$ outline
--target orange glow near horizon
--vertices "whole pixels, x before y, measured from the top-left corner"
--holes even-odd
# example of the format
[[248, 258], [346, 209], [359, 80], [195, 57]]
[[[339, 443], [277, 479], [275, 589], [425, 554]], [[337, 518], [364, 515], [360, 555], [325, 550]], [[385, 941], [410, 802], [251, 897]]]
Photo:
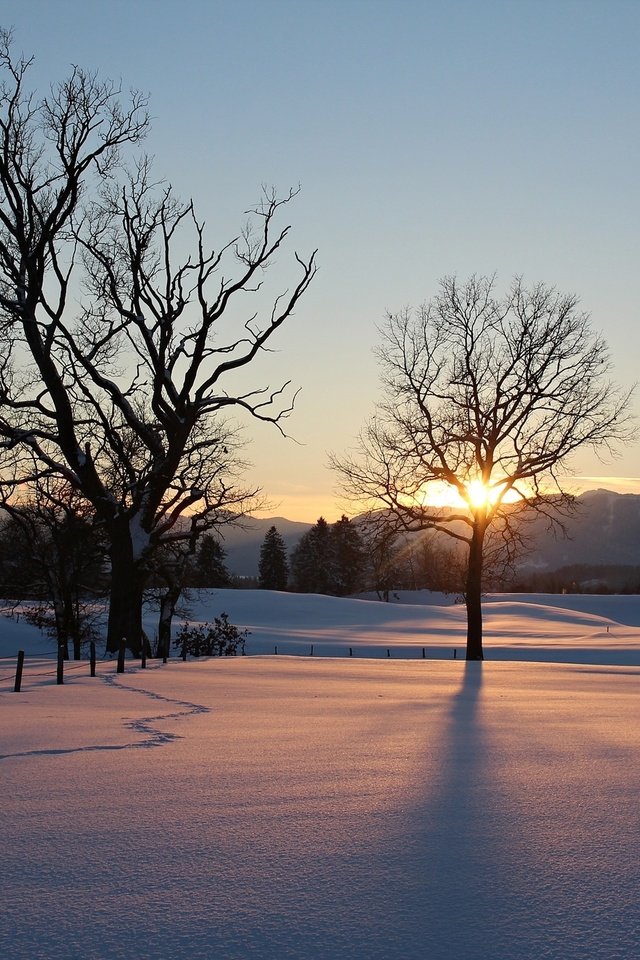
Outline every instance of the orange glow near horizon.
[[[321, 515], [330, 523], [337, 521], [343, 513], [352, 517], [367, 509], [368, 504], [357, 505], [346, 500], [339, 500], [331, 491], [311, 490], [293, 494], [288, 490], [278, 490], [269, 497], [270, 503], [262, 510], [255, 512], [257, 518], [277, 520], [281, 518], [312, 525]], [[586, 491], [600, 488], [619, 493], [631, 493], [640, 495], [640, 478], [625, 478], [602, 476], [596, 477], [575, 476], [567, 478], [566, 487], [577, 495]], [[451, 485], [434, 481], [424, 486], [420, 502], [425, 506], [458, 508], [467, 510], [468, 506]], [[521, 486], [520, 493], [512, 490], [505, 496], [504, 502], [513, 503], [529, 495], [529, 491]], [[500, 491], [499, 484], [494, 495], [494, 503]]]
[[444, 482], [436, 481], [425, 485], [422, 502], [424, 506], [457, 508], [468, 509], [470, 505], [477, 508], [497, 503], [501, 498], [504, 503], [513, 503], [519, 501], [526, 495], [514, 489], [509, 490], [503, 495], [505, 482], [497, 482], [491, 485], [486, 485], [478, 478], [466, 482], [465, 486], [468, 497], [467, 501], [454, 486]]

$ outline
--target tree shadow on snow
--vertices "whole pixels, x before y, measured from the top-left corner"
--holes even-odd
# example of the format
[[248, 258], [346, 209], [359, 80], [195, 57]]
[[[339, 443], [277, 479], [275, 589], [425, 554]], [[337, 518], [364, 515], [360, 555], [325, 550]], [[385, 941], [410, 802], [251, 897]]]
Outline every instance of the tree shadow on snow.
[[527, 944], [522, 944], [523, 954], [517, 951], [509, 933], [513, 892], [509, 890], [504, 816], [499, 769], [488, 728], [483, 720], [483, 688], [487, 666], [480, 662], [464, 662], [461, 684], [451, 700], [438, 744], [429, 744], [431, 759], [425, 771], [427, 794], [410, 812], [403, 837], [395, 840], [406, 848], [395, 853], [404, 871], [396, 888], [390, 921], [406, 930], [405, 957], [427, 957], [432, 960], [494, 960], [527, 956]]

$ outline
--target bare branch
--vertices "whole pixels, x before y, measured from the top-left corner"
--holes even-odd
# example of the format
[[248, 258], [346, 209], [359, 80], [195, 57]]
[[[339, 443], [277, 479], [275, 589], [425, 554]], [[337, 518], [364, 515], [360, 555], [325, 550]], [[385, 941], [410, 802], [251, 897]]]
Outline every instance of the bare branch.
[[[379, 411], [362, 434], [354, 456], [332, 460], [348, 496], [393, 518], [407, 530], [434, 529], [469, 544], [467, 601], [474, 656], [482, 657], [480, 599], [484, 539], [488, 531], [498, 531], [508, 554], [519, 539], [517, 522], [528, 510], [559, 519], [572, 500], [563, 488], [561, 470], [575, 451], [584, 447], [609, 454], [636, 435], [629, 409], [632, 390], [622, 390], [611, 381], [609, 355], [603, 338], [592, 330], [588, 316], [579, 310], [577, 299], [540, 284], [527, 288], [518, 277], [504, 298], [495, 297], [495, 278], [473, 277], [463, 285], [453, 277], [444, 278], [437, 296], [414, 313], [407, 310], [388, 316], [379, 353], [385, 392]], [[429, 504], [433, 484], [444, 485], [467, 511], [435, 510]]]

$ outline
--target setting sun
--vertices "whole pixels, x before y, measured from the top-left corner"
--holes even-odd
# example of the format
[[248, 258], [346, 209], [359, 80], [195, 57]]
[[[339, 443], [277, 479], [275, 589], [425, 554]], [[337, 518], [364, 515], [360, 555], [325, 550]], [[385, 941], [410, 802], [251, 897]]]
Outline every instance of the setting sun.
[[470, 505], [477, 508], [484, 507], [495, 501], [498, 497], [499, 491], [488, 487], [480, 479], [475, 479], [466, 484], [466, 492]]
[[453, 485], [438, 481], [424, 485], [422, 497], [422, 504], [429, 507], [474, 508], [495, 504], [500, 500], [505, 503], [514, 503], [529, 495], [529, 493], [516, 490], [512, 488], [504, 492], [505, 483], [498, 481], [491, 485], [486, 485], [478, 478], [465, 482], [465, 487], [467, 495], [466, 499]]

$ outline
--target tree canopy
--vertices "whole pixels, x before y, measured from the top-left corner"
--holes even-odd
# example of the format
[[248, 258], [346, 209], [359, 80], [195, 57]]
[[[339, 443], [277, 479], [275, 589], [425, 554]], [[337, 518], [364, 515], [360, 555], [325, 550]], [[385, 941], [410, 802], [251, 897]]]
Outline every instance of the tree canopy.
[[295, 591], [343, 596], [355, 592], [362, 587], [366, 563], [364, 544], [356, 524], [343, 515], [340, 521], [331, 525], [321, 516], [316, 523], [300, 540], [291, 555], [291, 582]]
[[259, 585], [263, 589], [283, 591], [287, 588], [289, 573], [289, 566], [285, 543], [274, 524], [267, 531], [260, 549], [259, 564]]
[[[572, 502], [563, 480], [563, 467], [574, 452], [585, 446], [607, 453], [632, 434], [628, 409], [630, 392], [619, 389], [609, 378], [610, 362], [605, 339], [593, 331], [587, 314], [580, 310], [577, 298], [541, 284], [528, 287], [517, 277], [505, 295], [497, 296], [494, 278], [474, 277], [461, 284], [452, 276], [442, 280], [438, 294], [415, 312], [408, 309], [386, 317], [380, 352], [384, 398], [362, 435], [354, 456], [332, 459], [349, 496], [407, 530], [433, 528], [454, 538], [468, 547], [466, 598], [468, 619], [467, 658], [482, 659], [481, 584], [487, 537], [501, 539], [508, 549], [519, 536], [516, 521], [532, 510], [545, 511], [552, 520]], [[448, 492], [457, 509], [439, 508], [431, 489]]]
[[298, 191], [265, 190], [238, 234], [216, 248], [209, 245], [193, 202], [178, 201], [169, 185], [156, 181], [149, 158], [130, 152], [144, 139], [149, 123], [146, 98], [135, 92], [126, 98], [118, 86], [78, 67], [41, 98], [26, 88], [31, 61], [12, 56], [10, 33], [0, 33], [0, 229], [0, 430], [4, 484], [33, 484], [44, 474], [58, 475], [90, 502], [109, 540], [112, 578], [107, 647], [114, 651], [124, 636], [133, 651], [141, 649], [141, 591], [153, 553], [166, 543], [190, 540], [229, 512], [243, 513], [254, 492], [243, 487], [237, 427], [225, 418], [231, 411], [279, 426], [293, 406], [286, 385], [272, 387], [260, 384], [239, 389], [235, 375], [252, 363], [291, 314], [315, 274], [315, 255], [294, 257], [296, 276], [290, 287], [265, 302], [261, 295], [261, 277], [288, 239], [289, 227], [275, 224]]

